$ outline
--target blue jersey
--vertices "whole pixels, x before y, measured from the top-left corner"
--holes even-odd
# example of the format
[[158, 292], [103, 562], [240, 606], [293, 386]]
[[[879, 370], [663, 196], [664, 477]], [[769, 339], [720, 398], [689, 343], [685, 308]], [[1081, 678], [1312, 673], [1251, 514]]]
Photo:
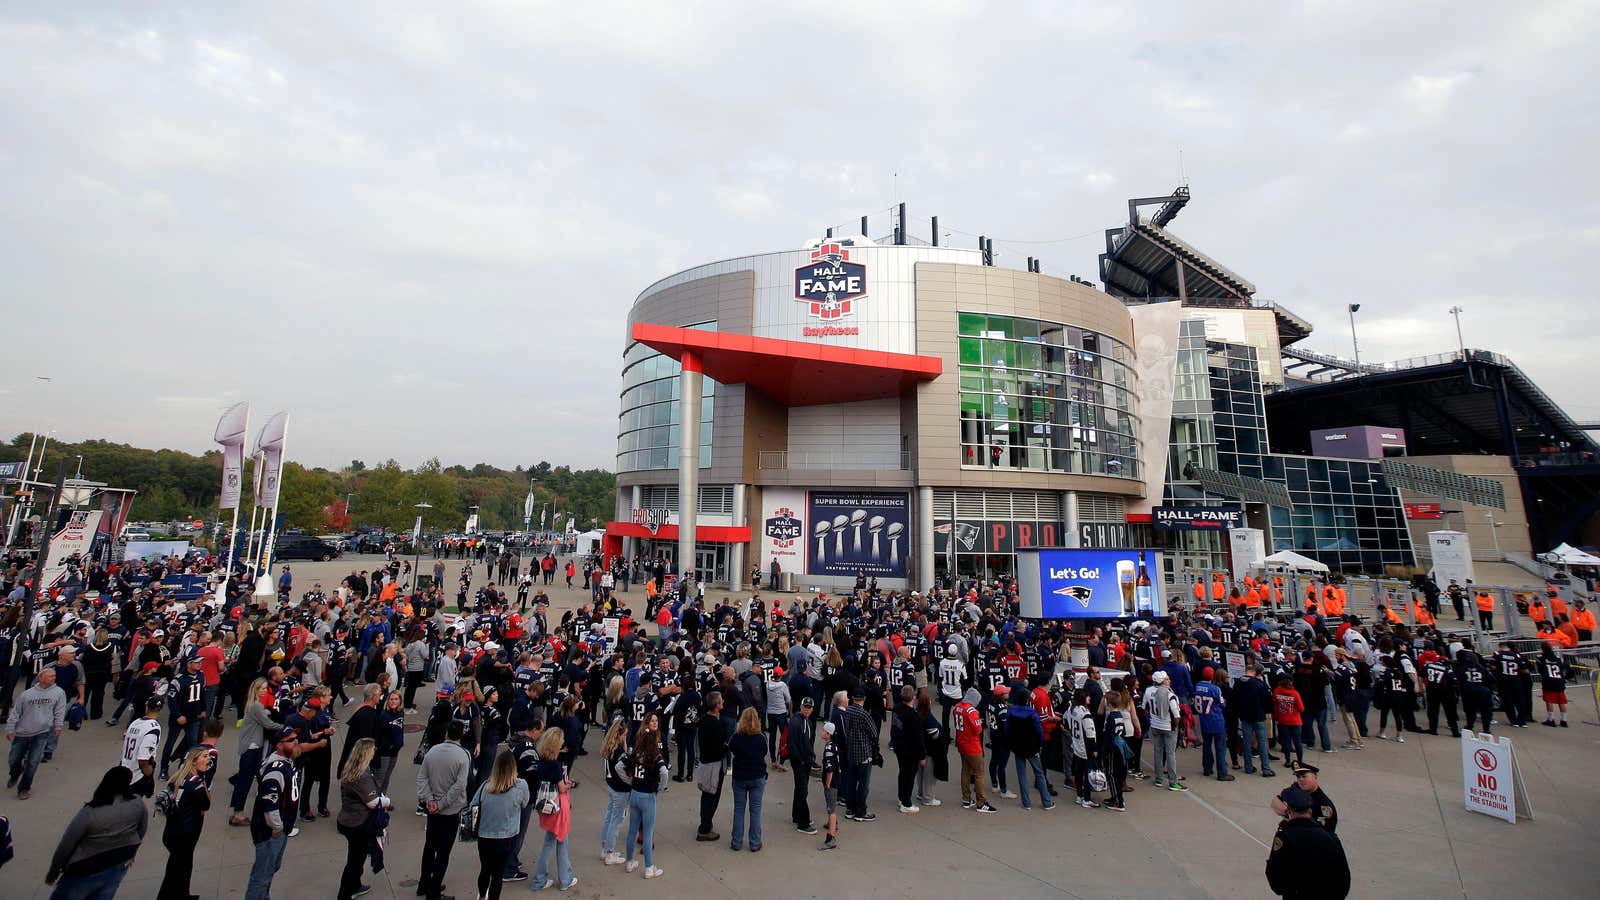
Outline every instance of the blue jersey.
[[1226, 731], [1223, 696], [1219, 687], [1211, 682], [1201, 682], [1194, 687], [1194, 702], [1203, 733], [1222, 733]]

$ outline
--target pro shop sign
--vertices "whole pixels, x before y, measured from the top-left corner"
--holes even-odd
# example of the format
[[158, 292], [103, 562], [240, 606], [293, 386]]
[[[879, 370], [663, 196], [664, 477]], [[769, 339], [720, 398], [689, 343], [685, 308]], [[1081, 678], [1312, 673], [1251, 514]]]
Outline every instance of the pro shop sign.
[[807, 304], [809, 316], [826, 321], [834, 321], [853, 313], [854, 302], [866, 294], [866, 267], [863, 263], [850, 261], [850, 247], [843, 242], [830, 241], [822, 243], [810, 251], [810, 262], [795, 268], [795, 298], [800, 302]]

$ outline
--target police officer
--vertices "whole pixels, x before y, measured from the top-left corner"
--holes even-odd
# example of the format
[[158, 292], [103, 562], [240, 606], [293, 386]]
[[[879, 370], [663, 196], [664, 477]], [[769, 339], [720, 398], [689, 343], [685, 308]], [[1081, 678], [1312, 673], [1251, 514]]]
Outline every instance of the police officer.
[[1287, 813], [1273, 840], [1265, 872], [1270, 888], [1279, 896], [1290, 898], [1345, 898], [1350, 888], [1350, 870], [1342, 845], [1332, 831], [1318, 825], [1312, 816], [1313, 799], [1309, 793], [1297, 786], [1291, 786], [1280, 797]]
[[1452, 736], [1459, 737], [1460, 733], [1457, 711], [1457, 685], [1455, 675], [1450, 666], [1441, 658], [1436, 658], [1423, 665], [1422, 672], [1426, 690], [1428, 734], [1438, 735], [1439, 710], [1443, 709]]
[[1293, 772], [1296, 781], [1278, 794], [1272, 801], [1272, 807], [1277, 814], [1287, 817], [1291, 809], [1286, 802], [1290, 792], [1297, 789], [1305, 792], [1312, 799], [1311, 818], [1331, 833], [1337, 832], [1338, 816], [1334, 803], [1320, 787], [1319, 778], [1319, 768], [1308, 764], [1301, 764], [1294, 767]]

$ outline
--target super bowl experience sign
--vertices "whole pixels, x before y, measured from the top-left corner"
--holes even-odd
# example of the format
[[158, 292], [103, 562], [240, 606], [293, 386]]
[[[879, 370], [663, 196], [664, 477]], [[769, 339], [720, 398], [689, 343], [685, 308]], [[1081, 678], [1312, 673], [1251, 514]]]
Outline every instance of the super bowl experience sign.
[[810, 532], [807, 536], [807, 574], [853, 576], [859, 573], [879, 577], [906, 578], [911, 539], [908, 495], [902, 492], [814, 491], [808, 493], [807, 501]]
[[1155, 550], [1133, 548], [1077, 549], [1019, 549], [1017, 566], [1020, 609], [1022, 617], [1038, 619], [1115, 618], [1147, 611], [1159, 614], [1163, 606], [1160, 593], [1161, 571], [1159, 554]]

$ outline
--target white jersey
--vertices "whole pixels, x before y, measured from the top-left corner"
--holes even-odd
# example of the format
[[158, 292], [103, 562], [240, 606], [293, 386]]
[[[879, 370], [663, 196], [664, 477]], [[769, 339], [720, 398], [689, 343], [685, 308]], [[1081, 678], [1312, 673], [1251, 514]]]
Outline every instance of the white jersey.
[[131, 771], [136, 782], [143, 775], [139, 763], [143, 761], [155, 762], [158, 753], [161, 737], [161, 724], [157, 719], [137, 718], [128, 726], [123, 743], [121, 765]]
[[960, 699], [963, 695], [962, 680], [965, 672], [964, 667], [958, 659], [946, 658], [939, 662], [939, 688], [942, 696], [951, 699]]

